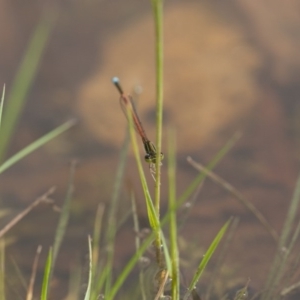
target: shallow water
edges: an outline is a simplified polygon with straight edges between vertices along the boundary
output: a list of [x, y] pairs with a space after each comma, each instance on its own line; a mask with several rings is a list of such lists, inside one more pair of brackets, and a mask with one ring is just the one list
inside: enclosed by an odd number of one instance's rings
[[[260, 3], [254, 4], [250, 1], [233, 1], [226, 6], [216, 1], [176, 1], [165, 3], [165, 131], [163, 149], [167, 154], [167, 128], [172, 125], [176, 130], [178, 159], [177, 182], [178, 196], [198, 173], [186, 162], [186, 157], [191, 156], [205, 165], [236, 131], [242, 131], [242, 137], [215, 171], [235, 187], [262, 212], [276, 231], [280, 232], [293, 191], [299, 168], [299, 150], [300, 108], [298, 83], [300, 63], [298, 52], [300, 25], [295, 13], [298, 3], [291, 1], [283, 6], [279, 0], [273, 2], [273, 15]], [[3, 207], [14, 211], [3, 223], [52, 186], [58, 186], [53, 198], [61, 205], [67, 188], [69, 161], [75, 157], [80, 161], [75, 180], [75, 194], [70, 225], [57, 265], [53, 290], [59, 300], [66, 291], [66, 280], [77, 258], [85, 262], [87, 234], [92, 231], [96, 208], [99, 202], [110, 203], [119, 152], [123, 140], [126, 121], [119, 107], [117, 94], [109, 79], [116, 75], [121, 78], [124, 89], [131, 93], [135, 86], [142, 86], [143, 91], [139, 98], [138, 111], [150, 139], [155, 141], [155, 104], [153, 28], [150, 2], [129, 1], [70, 3], [60, 9], [60, 17], [49, 42], [38, 73], [28, 96], [27, 104], [9, 152], [13, 153], [71, 117], [76, 116], [80, 121], [76, 127], [1, 175], [0, 192]], [[219, 186], [207, 180], [199, 193], [181, 232], [182, 263], [187, 279], [220, 227], [232, 216], [238, 216], [240, 221], [222, 270], [222, 285], [245, 284], [249, 277], [251, 289], [260, 290], [276, 249], [272, 239], [251, 213]], [[42, 10], [37, 1], [25, 9], [18, 2], [1, 1], [0, 56], [2, 68], [0, 79], [10, 87], [26, 44]], [[8, 238], [17, 238], [7, 249], [25, 273], [29, 273], [37, 245], [43, 244], [43, 260], [53, 240], [58, 214], [45, 205], [32, 212], [8, 234]], [[118, 236], [116, 251], [116, 269], [119, 271], [134, 249], [134, 238], [131, 219], [124, 226]], [[142, 226], [147, 226], [146, 213], [135, 163], [130, 155], [125, 178], [135, 189]], [[162, 170], [162, 197], [164, 207], [167, 202], [167, 167], [165, 161]], [[121, 217], [129, 208], [127, 188], [124, 184], [119, 212]], [[149, 183], [153, 186], [152, 177], [148, 174]]]

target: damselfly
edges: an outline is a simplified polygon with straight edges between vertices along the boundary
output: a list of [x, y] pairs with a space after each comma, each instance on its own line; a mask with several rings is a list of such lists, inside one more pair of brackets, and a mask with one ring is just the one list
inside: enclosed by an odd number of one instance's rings
[[[113, 84], [115, 85], [118, 90], [120, 94], [120, 103], [122, 108], [126, 115], [126, 117], [128, 113], [130, 113], [136, 130], [139, 134], [142, 140], [146, 154], [145, 154], [144, 158], [147, 163], [149, 163], [151, 173], [155, 174], [155, 166], [157, 157], [157, 153], [156, 149], [154, 145], [147, 137], [144, 129], [138, 116], [131, 96], [129, 95], [125, 95], [125, 94], [120, 84], [119, 78], [115, 76], [112, 80]], [[160, 153], [161, 160], [163, 159], [164, 155], [163, 153]]]

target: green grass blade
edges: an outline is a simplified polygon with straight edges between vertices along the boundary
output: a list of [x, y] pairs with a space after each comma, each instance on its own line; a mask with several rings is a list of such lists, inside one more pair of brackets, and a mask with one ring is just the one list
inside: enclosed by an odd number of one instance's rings
[[74, 120], [70, 120], [42, 137], [29, 145], [17, 153], [7, 160], [1, 165], [0, 166], [0, 174], [2, 173], [16, 163], [26, 156], [30, 154], [34, 151], [53, 139], [67, 130], [74, 126], [75, 122]]
[[3, 237], [0, 241], [0, 298], [4, 300], [6, 299], [5, 292], [5, 243]]
[[176, 154], [175, 146], [176, 144], [175, 139], [175, 135], [173, 131], [169, 132], [168, 151], [168, 164], [169, 198], [170, 224], [170, 242], [171, 264], [171, 269], [170, 273], [172, 280], [172, 292], [171, 290], [172, 299], [179, 299], [179, 288], [180, 284], [179, 265], [179, 254], [177, 242], [178, 237], [177, 234], [177, 223], [176, 212], [177, 214], [176, 205], [176, 161], [175, 152]]
[[3, 110], [4, 101], [5, 93], [5, 85], [3, 85], [2, 96], [1, 95], [0, 108], [0, 128], [1, 130], [1, 125]]
[[100, 245], [101, 236], [102, 230], [103, 215], [104, 215], [105, 206], [103, 203], [99, 203], [98, 206], [95, 218], [93, 233], [92, 246], [93, 261], [92, 278], [92, 294], [91, 299], [97, 299], [101, 286], [99, 290], [94, 284], [97, 280], [98, 283], [97, 276], [97, 272], [99, 267]]
[[51, 278], [56, 261], [57, 257], [63, 238], [65, 234], [69, 218], [71, 200], [72, 200], [74, 189], [74, 176], [76, 164], [76, 162], [72, 162], [71, 166], [70, 171], [69, 181], [66, 195], [64, 201], [62, 209], [60, 213], [60, 216], [58, 224], [55, 235], [53, 249], [53, 253], [51, 270], [51, 274], [50, 278]]
[[232, 243], [233, 238], [239, 223], [239, 219], [240, 218], [234, 217], [231, 223], [230, 228], [228, 228], [227, 234], [222, 246], [221, 250], [217, 257], [215, 265], [209, 280], [210, 281], [207, 287], [206, 294], [204, 298], [207, 299], [211, 299], [212, 290], [216, 287], [215, 283], [221, 280], [221, 276], [220, 271], [225, 259], [227, 253]]
[[300, 174], [299, 174], [294, 192], [287, 216], [286, 221], [283, 228], [282, 234], [280, 238], [279, 247], [283, 247], [287, 246], [288, 240], [291, 236], [293, 231], [293, 226], [295, 219], [297, 215], [300, 199]]
[[12, 85], [11, 91], [8, 97], [6, 112], [3, 119], [3, 125], [0, 134], [0, 162], [2, 162], [6, 152], [9, 142], [21, 113], [22, 112], [26, 97], [36, 75], [38, 67], [40, 61], [54, 24], [57, 16], [56, 11], [48, 11], [37, 26], [30, 40], [17, 74]]
[[[300, 200], [300, 174], [299, 174], [294, 192], [288, 212], [286, 220], [279, 240], [278, 249], [271, 267], [268, 278], [265, 288], [268, 292], [263, 295], [263, 300], [267, 300], [272, 299], [274, 291], [279, 282], [280, 278], [282, 278], [284, 274], [283, 274], [287, 260], [291, 250], [288, 245], [289, 244], [289, 240], [292, 235], [293, 230], [293, 226], [298, 209]], [[296, 237], [294, 232], [290, 246], [293, 246], [294, 242], [293, 241]], [[285, 249], [285, 251], [282, 250]]]
[[93, 270], [93, 266], [92, 261], [93, 263], [92, 252], [92, 242], [90, 237], [90, 235], [88, 239], [89, 253], [89, 276], [87, 290], [85, 294], [84, 300], [90, 300], [91, 298], [91, 291]]
[[188, 291], [183, 300], [187, 300], [190, 293], [195, 289], [196, 285], [200, 278], [205, 268], [212, 256], [221, 241], [223, 237], [226, 232], [231, 220], [229, 220], [223, 226], [216, 236], [211, 244], [203, 257], [193, 278], [188, 288]]
[[48, 291], [50, 283], [50, 277], [52, 262], [52, 248], [50, 248], [46, 262], [44, 273], [43, 281], [42, 286], [41, 296], [41, 300], [47, 300], [48, 296]]

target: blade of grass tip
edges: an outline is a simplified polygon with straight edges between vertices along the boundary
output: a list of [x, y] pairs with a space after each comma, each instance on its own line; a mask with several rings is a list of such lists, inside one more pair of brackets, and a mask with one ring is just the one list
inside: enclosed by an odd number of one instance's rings
[[[113, 266], [114, 252], [114, 248], [116, 232], [116, 219], [117, 209], [119, 201], [121, 188], [124, 176], [127, 159], [128, 152], [130, 139], [128, 127], [127, 126], [126, 134], [121, 150], [119, 158], [119, 162], [115, 180], [113, 190], [112, 196], [109, 207], [107, 223], [107, 228], [105, 231], [105, 240], [107, 247], [106, 246], [107, 252], [107, 268], [111, 271]], [[106, 280], [105, 293], [109, 290], [111, 286], [112, 276], [112, 271], [107, 273], [108, 276]]]
[[235, 296], [234, 300], [247, 300], [248, 298], [248, 288], [250, 281], [250, 280], [249, 278], [245, 286], [241, 289], [237, 291]]
[[[133, 220], [135, 235], [135, 242], [136, 252], [140, 247], [140, 238], [139, 234], [140, 230], [139, 224], [137, 211], [135, 197], [133, 191], [131, 194], [131, 199]], [[144, 300], [146, 300], [147, 297], [146, 296], [144, 272], [143, 268], [141, 267], [139, 270], [139, 285], [141, 293], [141, 298]]]
[[208, 263], [212, 256], [222, 239], [226, 232], [228, 227], [231, 222], [231, 218], [230, 220], [226, 222], [216, 236], [213, 241], [204, 255], [192, 280], [188, 288], [188, 290], [184, 297], [184, 300], [187, 300], [191, 292], [192, 292], [200, 278]]
[[0, 128], [1, 130], [1, 125], [3, 110], [4, 101], [5, 93], [5, 83], [3, 86], [2, 95], [0, 103]]
[[0, 230], [0, 238], [3, 236], [14, 226], [23, 218], [35, 207], [41, 203], [53, 203], [53, 200], [52, 200], [48, 198], [55, 190], [54, 186], [45, 193], [40, 197], [38, 198], [25, 209], [14, 218], [6, 225]]
[[274, 283], [278, 275], [278, 271], [282, 263], [282, 256], [285, 255], [288, 240], [291, 235], [292, 230], [294, 221], [297, 213], [300, 199], [300, 176], [299, 174], [297, 181], [293, 196], [291, 202], [287, 215], [287, 217], [283, 227], [282, 233], [280, 237], [278, 246], [276, 254], [270, 270], [269, 274], [265, 288], [268, 292], [262, 298], [267, 300], [271, 299], [274, 288]]
[[93, 267], [92, 262], [93, 262], [92, 253], [92, 243], [90, 235], [88, 238], [89, 254], [89, 276], [87, 289], [85, 295], [84, 300], [89, 300], [91, 299], [91, 295], [92, 277], [92, 271]]
[[28, 287], [27, 292], [26, 300], [32, 300], [33, 298], [33, 291], [36, 275], [37, 271], [38, 263], [42, 249], [42, 247], [40, 244], [37, 249], [33, 264], [32, 271]]
[[48, 292], [50, 283], [49, 279], [50, 279], [51, 268], [52, 262], [52, 248], [50, 248], [49, 251], [47, 258], [45, 267], [44, 271], [44, 275], [42, 284], [41, 299], [42, 300], [47, 300], [48, 296]]
[[69, 180], [66, 194], [63, 205], [61, 210], [58, 224], [55, 235], [53, 249], [53, 253], [51, 270], [50, 279], [51, 280], [58, 253], [61, 246], [62, 241], [66, 231], [67, 225], [69, 220], [70, 206], [74, 191], [74, 176], [77, 163], [77, 161], [71, 161]]
[[171, 264], [171, 269], [170, 269], [172, 281], [172, 290], [171, 294], [173, 299], [179, 299], [179, 288], [180, 284], [179, 267], [179, 254], [177, 242], [178, 237], [177, 236], [177, 221], [176, 212], [177, 214], [176, 205], [176, 159], [175, 155], [176, 151], [175, 147], [176, 147], [175, 135], [173, 131], [169, 131], [168, 148], [168, 170], [169, 192], [169, 200], [170, 222], [170, 242]]
[[64, 132], [68, 130], [73, 126], [74, 126], [76, 122], [75, 120], [71, 120], [63, 124], [47, 134], [35, 141], [8, 159], [1, 165], [0, 166], [0, 174], [2, 173], [16, 163], [26, 156], [30, 154], [34, 151], [53, 139]]
[[279, 238], [277, 233], [274, 229], [259, 210], [249, 201], [235, 188], [230, 184], [222, 178], [214, 173], [214, 172], [207, 170], [204, 166], [199, 163], [195, 161], [190, 157], [186, 158], [190, 164], [199, 171], [204, 173], [214, 182], [222, 187], [230, 193], [243, 205], [252, 213], [265, 228], [271, 236], [276, 243], [278, 243]]
[[53, 9], [47, 11], [38, 24], [30, 39], [29, 44], [26, 50], [17, 74], [12, 85], [11, 91], [8, 97], [6, 112], [3, 119], [3, 127], [0, 133], [0, 162], [2, 162], [9, 144], [11, 138], [13, 134], [13, 132], [24, 106], [26, 97], [37, 73], [38, 67], [51, 33], [57, 17], [57, 11]]
[[[211, 170], [214, 168], [236, 143], [239, 138], [240, 138], [242, 133], [238, 132], [233, 135], [233, 136], [221, 149], [209, 163], [206, 167], [207, 170]], [[199, 185], [206, 177], [206, 173], [200, 172], [199, 174], [192, 182], [178, 200], [178, 206], [182, 205], [185, 202], [187, 198], [189, 198], [194, 191]]]
[[2, 299], [6, 299], [5, 294], [5, 243], [4, 239], [1, 239], [0, 242], [0, 298]]

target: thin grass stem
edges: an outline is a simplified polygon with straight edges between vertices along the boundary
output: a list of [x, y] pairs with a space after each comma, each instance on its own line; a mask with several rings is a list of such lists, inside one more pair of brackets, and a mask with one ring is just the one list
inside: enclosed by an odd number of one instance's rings
[[[151, 0], [152, 4], [153, 13], [155, 30], [155, 57], [156, 63], [156, 141], [157, 153], [160, 154], [162, 151], [162, 131], [163, 109], [163, 0]], [[161, 157], [157, 154], [156, 167], [156, 179], [155, 190], [154, 205], [158, 219], [160, 218], [160, 192], [161, 184]], [[155, 241], [157, 260], [158, 264], [162, 264], [161, 251], [160, 252], [161, 240], [159, 231]]]
[[172, 299], [179, 299], [180, 274], [179, 269], [179, 254], [177, 242], [178, 238], [177, 233], [177, 219], [176, 214], [177, 216], [176, 203], [176, 159], [175, 155], [176, 151], [176, 146], [175, 135], [173, 131], [169, 131], [168, 148], [168, 164], [169, 198], [170, 224], [170, 243], [171, 265], [171, 270], [172, 286], [171, 291]]

